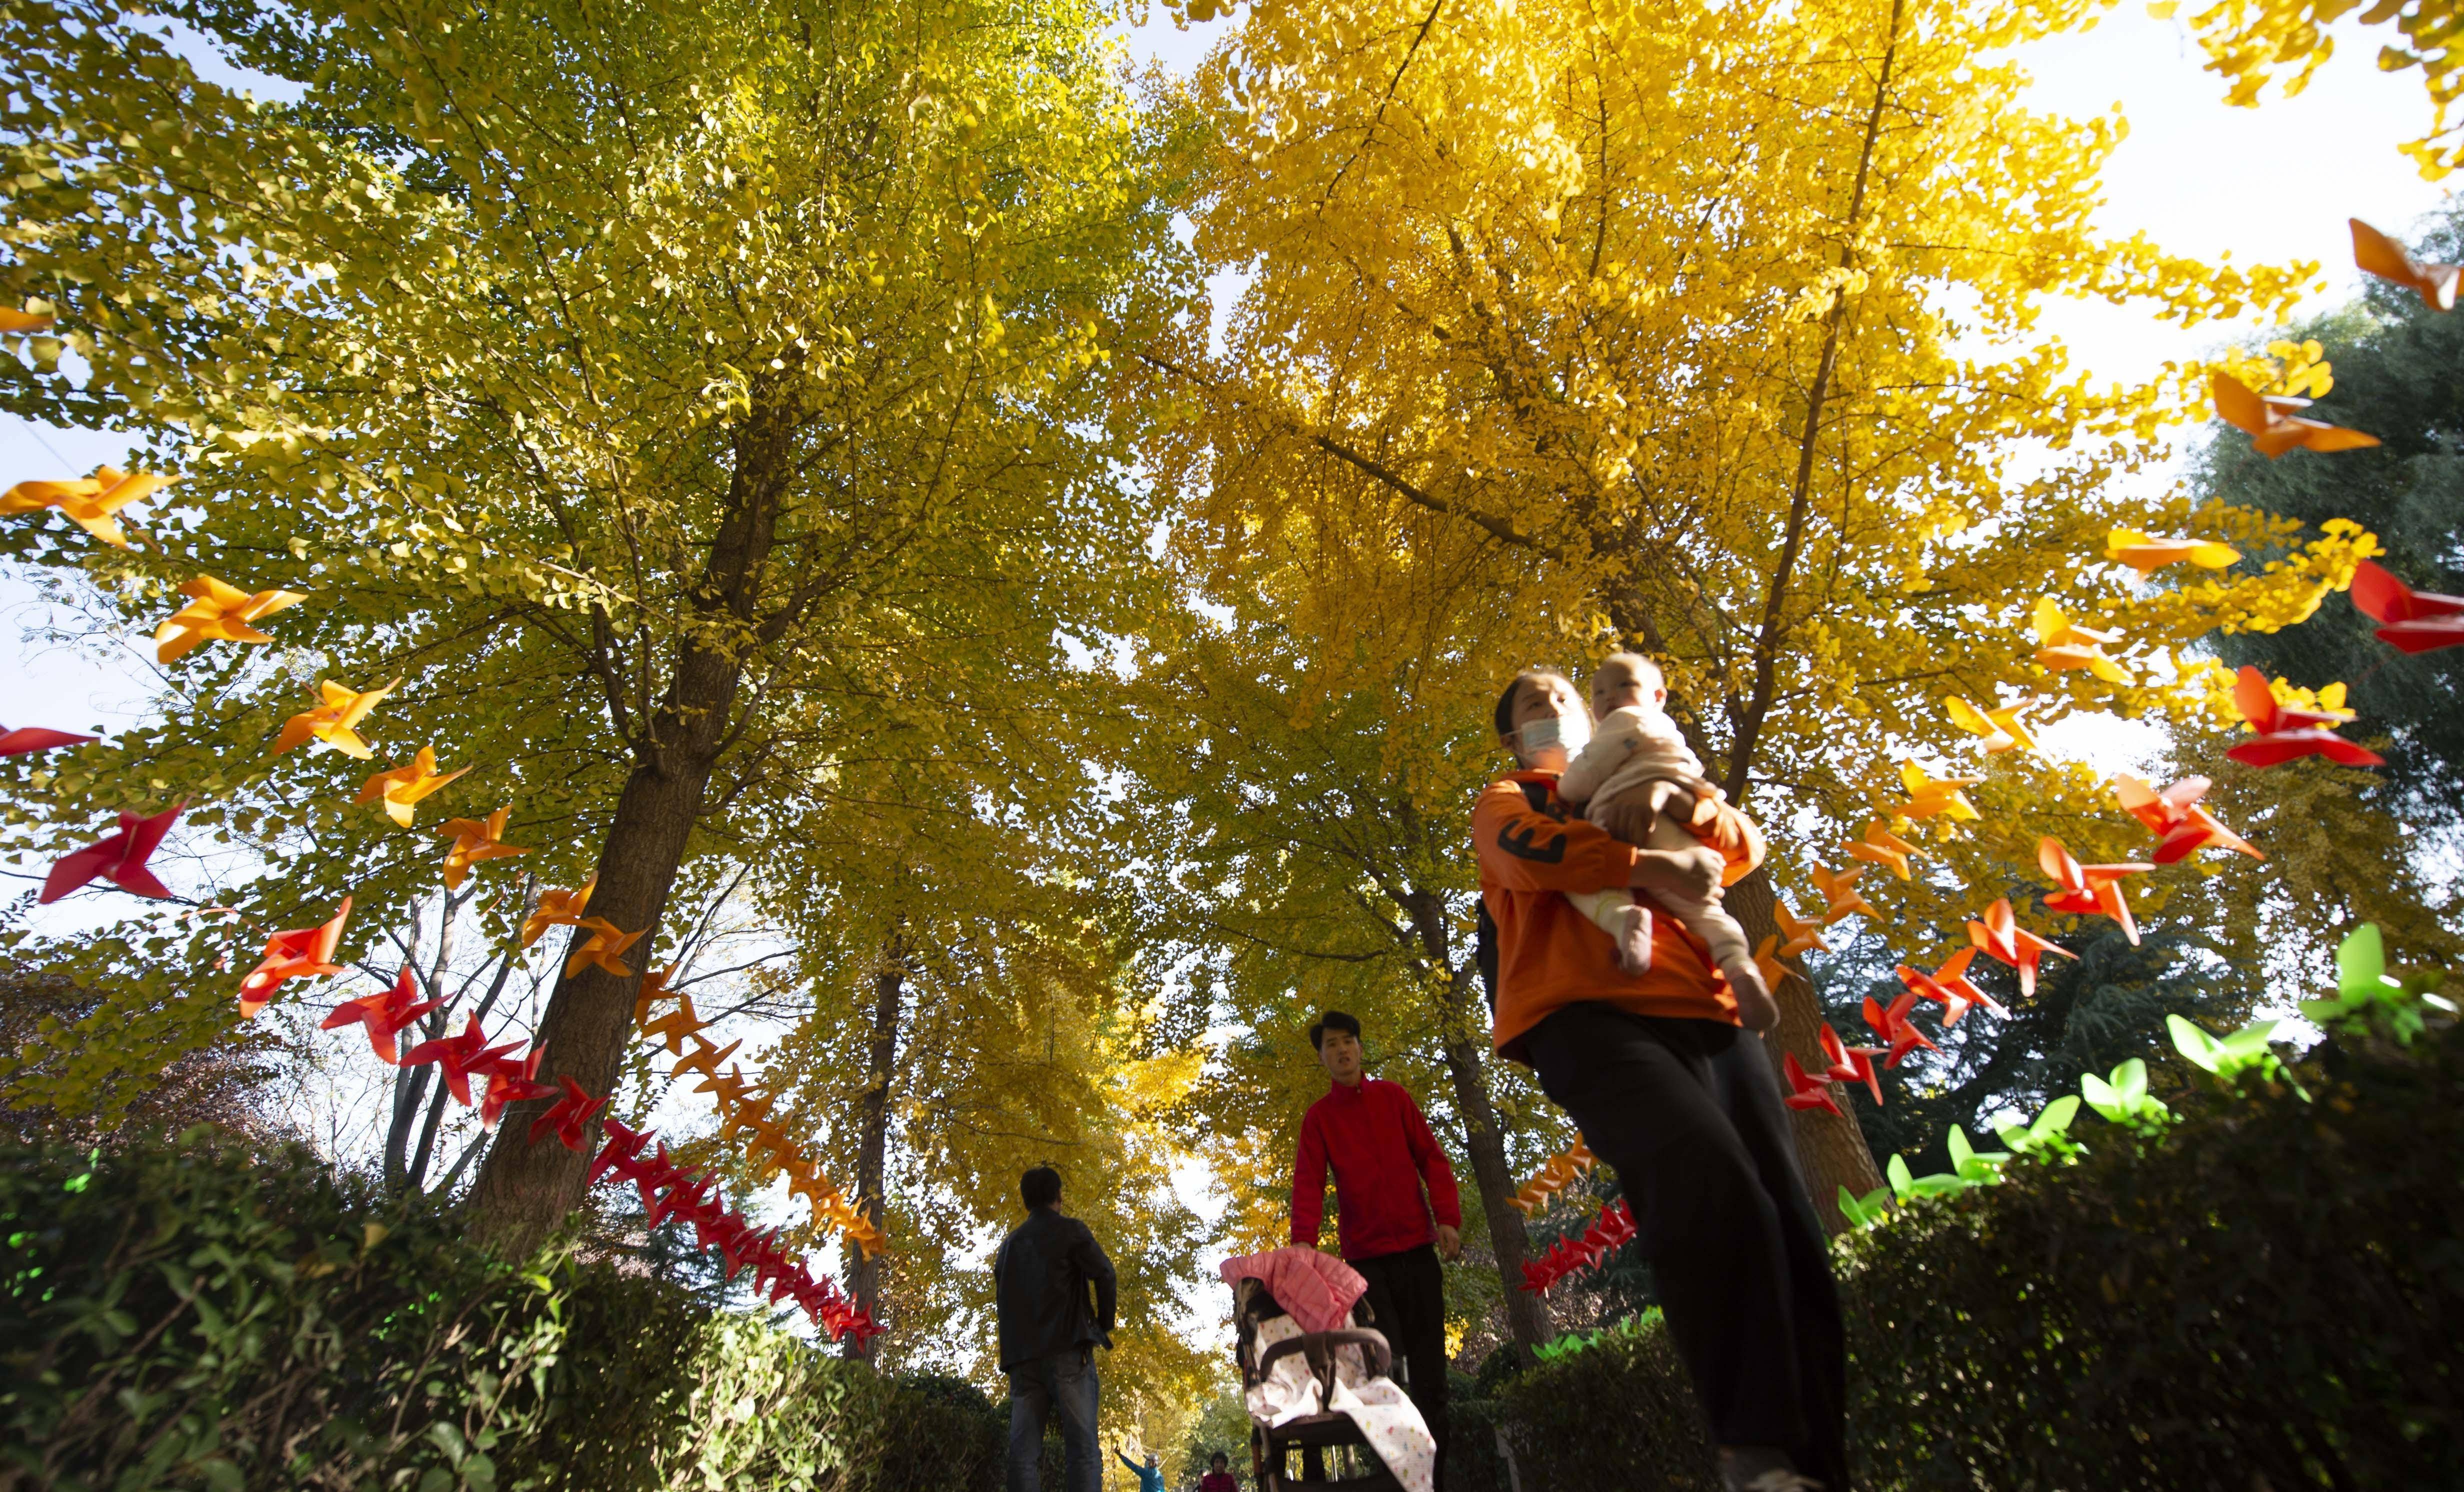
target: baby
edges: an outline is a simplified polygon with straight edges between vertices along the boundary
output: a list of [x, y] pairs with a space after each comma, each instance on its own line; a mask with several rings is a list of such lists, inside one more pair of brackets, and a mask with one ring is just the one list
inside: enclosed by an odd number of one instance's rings
[[[1700, 849], [1703, 844], [1683, 826], [1716, 812], [1716, 791], [1704, 778], [1704, 769], [1662, 707], [1667, 693], [1660, 668], [1639, 654], [1618, 653], [1602, 660], [1591, 682], [1591, 706], [1597, 724], [1586, 747], [1569, 762], [1557, 784], [1558, 797], [1622, 843], [1659, 850]], [[1733, 988], [1744, 1025], [1757, 1031], [1777, 1023], [1777, 1006], [1755, 962], [1742, 927], [1724, 910], [1718, 889], [1699, 899], [1659, 892], [1654, 898], [1708, 947], [1713, 960]], [[1652, 910], [1639, 893], [1621, 890], [1569, 894], [1569, 901], [1615, 939], [1620, 968], [1634, 976], [1649, 970], [1651, 957]]]

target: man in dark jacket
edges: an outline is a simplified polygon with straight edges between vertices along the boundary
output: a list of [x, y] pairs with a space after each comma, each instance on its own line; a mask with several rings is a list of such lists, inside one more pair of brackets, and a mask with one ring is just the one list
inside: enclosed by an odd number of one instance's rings
[[1405, 1375], [1405, 1388], [1431, 1430], [1441, 1469], [1448, 1437], [1444, 1289], [1438, 1256], [1460, 1257], [1462, 1218], [1457, 1186], [1447, 1161], [1411, 1094], [1398, 1084], [1365, 1078], [1359, 1020], [1341, 1011], [1326, 1011], [1309, 1033], [1331, 1081], [1329, 1091], [1304, 1116], [1294, 1167], [1291, 1242], [1313, 1248], [1319, 1241], [1328, 1172], [1334, 1174], [1341, 1255], [1367, 1282], [1366, 1299]]
[[1101, 1465], [1097, 1436], [1098, 1380], [1091, 1354], [1096, 1344], [1110, 1349], [1117, 1301], [1114, 1269], [1084, 1223], [1060, 1213], [1061, 1175], [1047, 1164], [1025, 1171], [1020, 1184], [1028, 1218], [1006, 1237], [994, 1259], [1000, 1363], [1012, 1390], [1007, 1492], [1038, 1492], [1042, 1442], [1050, 1415], [1059, 1410], [1066, 1449], [1065, 1492], [1100, 1492]]

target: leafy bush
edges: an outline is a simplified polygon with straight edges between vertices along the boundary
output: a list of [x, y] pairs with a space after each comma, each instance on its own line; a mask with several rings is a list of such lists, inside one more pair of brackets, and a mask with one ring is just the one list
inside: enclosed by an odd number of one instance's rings
[[678, 1287], [554, 1252], [516, 1268], [464, 1246], [453, 1218], [421, 1203], [381, 1203], [297, 1149], [260, 1153], [213, 1130], [194, 1130], [173, 1142], [137, 1142], [99, 1162], [76, 1152], [0, 1144], [0, 1237], [8, 1243], [0, 1329], [0, 1492], [380, 1488], [430, 1492], [528, 1487], [619, 1492], [751, 1485], [788, 1492], [911, 1492], [997, 1485], [1003, 1418], [978, 1390], [947, 1380], [895, 1381], [748, 1318], [707, 1310]]

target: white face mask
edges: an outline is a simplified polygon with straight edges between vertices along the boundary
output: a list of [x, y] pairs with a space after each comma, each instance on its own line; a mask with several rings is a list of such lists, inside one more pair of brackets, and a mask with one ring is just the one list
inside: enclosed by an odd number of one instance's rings
[[1561, 748], [1570, 758], [1580, 752], [1589, 741], [1591, 731], [1589, 720], [1579, 714], [1530, 721], [1520, 728], [1520, 737], [1525, 753], [1531, 754], [1552, 747]]

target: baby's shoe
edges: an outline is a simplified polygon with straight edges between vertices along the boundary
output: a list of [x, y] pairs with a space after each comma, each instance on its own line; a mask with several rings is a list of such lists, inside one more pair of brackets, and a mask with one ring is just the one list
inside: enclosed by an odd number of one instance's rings
[[1631, 976], [1639, 976], [1649, 972], [1652, 964], [1653, 911], [1649, 907], [1637, 903], [1631, 903], [1620, 910], [1620, 924], [1616, 935], [1617, 961], [1621, 971]]
[[1729, 983], [1738, 1006], [1740, 1022], [1748, 1031], [1764, 1032], [1777, 1026], [1780, 1014], [1773, 993], [1766, 982], [1759, 967], [1749, 960], [1722, 970]]

